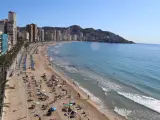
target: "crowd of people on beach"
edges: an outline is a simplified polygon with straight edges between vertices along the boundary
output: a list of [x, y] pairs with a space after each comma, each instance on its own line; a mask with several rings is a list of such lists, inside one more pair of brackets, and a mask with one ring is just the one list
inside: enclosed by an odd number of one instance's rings
[[[51, 120], [56, 120], [56, 116], [55, 116], [51, 114], [56, 112], [54, 111], [61, 111], [65, 118], [75, 118], [76, 120], [80, 120], [84, 119], [85, 120], [89, 120], [89, 115], [85, 110], [78, 100], [82, 100], [80, 93], [77, 93], [73, 94], [71, 90], [68, 86], [67, 81], [63, 79], [58, 75], [54, 72], [51, 76], [45, 73], [41, 73], [42, 75], [38, 77], [34, 74], [35, 68], [34, 64], [32, 64], [34, 60], [32, 54], [38, 54], [38, 47], [31, 47], [34, 48], [33, 53], [29, 53], [30, 55], [30, 63], [31, 63], [28, 69], [31, 69], [31, 71], [27, 73], [27, 64], [26, 66], [27, 60], [27, 54], [24, 54], [24, 56], [22, 64], [24, 73], [25, 73], [22, 78], [26, 87], [27, 100], [28, 104], [28, 110], [30, 114], [30, 116], [37, 118], [39, 120], [45, 119], [48, 117], [53, 119], [49, 119]], [[73, 86], [77, 87], [77, 85], [73, 80]], [[44, 90], [44, 86], [46, 86], [48, 90]], [[56, 102], [58, 104], [57, 109], [55, 106]], [[88, 94], [88, 98], [89, 100], [89, 96]]]

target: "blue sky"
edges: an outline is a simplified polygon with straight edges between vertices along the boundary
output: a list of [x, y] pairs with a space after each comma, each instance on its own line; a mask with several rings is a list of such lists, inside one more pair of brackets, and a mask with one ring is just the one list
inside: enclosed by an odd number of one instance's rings
[[113, 32], [129, 40], [132, 40], [139, 43], [156, 43], [160, 44], [160, 0], [2, 0], [0, 3], [1, 4], [0, 11], [0, 19], [7, 18], [8, 11], [11, 10], [17, 12], [17, 25], [24, 26], [29, 23], [35, 23], [39, 26], [68, 26], [76, 24], [84, 28], [91, 27], [96, 29], [100, 29]]

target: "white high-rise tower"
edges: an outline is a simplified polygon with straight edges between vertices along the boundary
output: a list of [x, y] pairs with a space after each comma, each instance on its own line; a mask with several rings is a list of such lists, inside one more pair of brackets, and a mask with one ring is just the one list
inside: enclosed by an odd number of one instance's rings
[[7, 29], [8, 33], [7, 31], [8, 35], [8, 41], [10, 44], [9, 49], [11, 49], [17, 42], [17, 34], [16, 19], [16, 13], [11, 11], [9, 11], [8, 16], [8, 22]]

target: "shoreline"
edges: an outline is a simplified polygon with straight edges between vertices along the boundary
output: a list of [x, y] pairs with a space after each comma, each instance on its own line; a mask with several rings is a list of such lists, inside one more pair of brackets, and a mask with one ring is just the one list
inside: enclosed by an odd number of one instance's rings
[[[43, 52], [45, 53], [45, 57], [46, 57], [45, 59], [47, 59], [47, 64], [48, 64], [50, 69], [53, 69], [51, 70], [62, 78], [62, 79], [67, 81], [68, 85], [70, 85], [72, 88], [73, 89], [77, 92], [81, 94], [80, 95], [84, 98], [82, 99], [86, 99], [89, 97], [87, 97], [88, 95], [83, 89], [87, 90], [89, 92], [86, 88], [82, 88], [82, 87], [77, 85], [75, 86], [74, 87], [72, 80], [73, 82], [73, 79], [69, 77], [65, 74], [64, 73], [64, 72], [56, 70], [56, 68], [55, 67], [51, 65], [49, 58], [47, 58], [47, 53], [48, 47], [49, 46], [45, 46], [45, 48]], [[104, 109], [99, 106], [96, 102], [97, 101], [95, 101], [90, 98], [91, 99], [87, 100], [88, 104], [89, 104], [95, 108], [99, 114], [100, 114], [105, 117], [106, 117], [106, 120], [126, 120], [126, 118], [123, 118], [125, 117], [119, 115], [115, 112], [116, 113], [109, 112], [108, 109]], [[55, 45], [51, 44], [54, 46], [58, 43], [53, 44]], [[66, 76], [67, 78], [67, 79], [65, 78]]]
[[[14, 70], [15, 74], [7, 79], [8, 79], [7, 86], [11, 87], [12, 89], [5, 88], [4, 94], [7, 98], [4, 98], [4, 104], [8, 105], [8, 107], [5, 106], [3, 107], [2, 120], [11, 120], [9, 119], [18, 120], [16, 119], [31, 120], [36, 119], [34, 115], [32, 110], [29, 109], [29, 106], [35, 104], [36, 108], [34, 111], [42, 117], [42, 119], [49, 120], [54, 117], [55, 117], [59, 120], [63, 120], [67, 118], [66, 117], [62, 111], [61, 112], [63, 104], [61, 103], [70, 101], [68, 97], [64, 95], [65, 99], [58, 99], [56, 102], [52, 103], [53, 99], [56, 97], [55, 94], [61, 94], [60, 88], [59, 87], [57, 87], [62, 84], [60, 82], [65, 81], [66, 81], [67, 85], [63, 88], [70, 92], [71, 99], [76, 102], [76, 104], [81, 106], [82, 110], [78, 111], [74, 106], [73, 110], [76, 112], [77, 116], [74, 120], [124, 120], [123, 117], [117, 116], [116, 116], [110, 112], [105, 111], [104, 110], [105, 114], [101, 111], [99, 105], [95, 103], [92, 99], [88, 98], [87, 93], [81, 89], [82, 88], [77, 85], [73, 84], [73, 80], [65, 75], [64, 73], [60, 72], [50, 65], [50, 61], [47, 57], [47, 50], [49, 46], [52, 46], [57, 44], [56, 42], [52, 43], [38, 44], [33, 44], [29, 47], [29, 51], [27, 52], [23, 51], [23, 54], [26, 54], [26, 61], [24, 64], [23, 61], [25, 57], [25, 55], [21, 63], [21, 65], [20, 70]], [[41, 75], [43, 75], [43, 73], [46, 73], [48, 81], [52, 74], [57, 75], [58, 81], [59, 79], [59, 85], [56, 87], [56, 92], [51, 92], [51, 88], [47, 86], [46, 82], [42, 80], [42, 87], [38, 88], [39, 89], [43, 92], [47, 93], [47, 94], [49, 98], [45, 101], [37, 100], [37, 96], [34, 92], [37, 88], [37, 87], [34, 87], [34, 83], [31, 87], [28, 87], [28, 84], [32, 83], [30, 77], [35, 76], [35, 82], [40, 82], [41, 80]], [[53, 106], [57, 108], [56, 112], [55, 112], [49, 117], [47, 117], [43, 115], [46, 111], [42, 111], [39, 106], [38, 103], [40, 103], [40, 105], [45, 104], [49, 104], [50, 107]], [[31, 70], [30, 67], [30, 55], [32, 55], [34, 63], [35, 63], [35, 70]], [[24, 76], [26, 76], [28, 74], [29, 78], [28, 82], [23, 81]], [[34, 95], [31, 98], [28, 93], [29, 91], [36, 95]], [[79, 93], [81, 97], [80, 99], [74, 98], [78, 95], [76, 94]], [[87, 116], [85, 118], [84, 115], [80, 112], [82, 112], [85, 111]], [[22, 70], [25, 63], [26, 65], [26, 71]], [[29, 98], [33, 100], [33, 102], [28, 102]], [[23, 74], [19, 75], [18, 74], [22, 72], [22, 73]], [[16, 64], [15, 68], [18, 67]], [[38, 53], [35, 52], [38, 51]]]

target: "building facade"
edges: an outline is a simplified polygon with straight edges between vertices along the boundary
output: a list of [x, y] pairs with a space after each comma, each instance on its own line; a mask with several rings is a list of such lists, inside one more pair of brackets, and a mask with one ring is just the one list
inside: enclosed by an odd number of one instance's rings
[[3, 55], [7, 53], [8, 49], [8, 35], [6, 34], [0, 34], [0, 47], [1, 45], [0, 50], [0, 55]]
[[44, 42], [44, 30], [42, 28], [41, 33], [41, 42]]
[[55, 29], [53, 32], [54, 39], [53, 37], [54, 41], [58, 40], [57, 39], [56, 35], [57, 37], [56, 33], [57, 33]]
[[63, 34], [63, 40], [66, 41], [67, 41], [67, 30], [65, 30]]
[[56, 33], [56, 41], [62, 41], [62, 35], [60, 30], [59, 29]]
[[26, 30], [29, 34], [29, 41], [27, 42], [33, 42], [33, 26], [29, 24], [27, 25], [26, 26]]
[[39, 28], [38, 31], [39, 41], [42, 42], [44, 41], [44, 30], [41, 28]]
[[29, 42], [37, 42], [38, 32], [37, 25], [32, 23], [33, 24], [30, 24], [26, 25], [26, 30], [29, 34]]
[[7, 45], [9, 45], [9, 49], [11, 49], [17, 42], [17, 34], [16, 19], [16, 13], [11, 11], [9, 11], [8, 16], [7, 28], [8, 40], [9, 44]]
[[77, 41], [77, 35], [75, 33], [73, 36], [73, 41]]
[[53, 33], [45, 33], [44, 36], [45, 41], [54, 41], [54, 37]]
[[35, 24], [31, 24], [33, 27], [33, 42], [37, 42], [38, 32], [37, 25]]
[[[2, 50], [2, 38], [0, 36], [0, 54], [1, 56]], [[3, 32], [1, 31], [0, 30], [0, 35], [1, 36]]]
[[0, 31], [4, 33], [5, 31], [5, 21], [4, 20], [0, 20]]
[[24, 41], [25, 40], [27, 42], [29, 42], [29, 32], [25, 31], [22, 33], [22, 37]]

